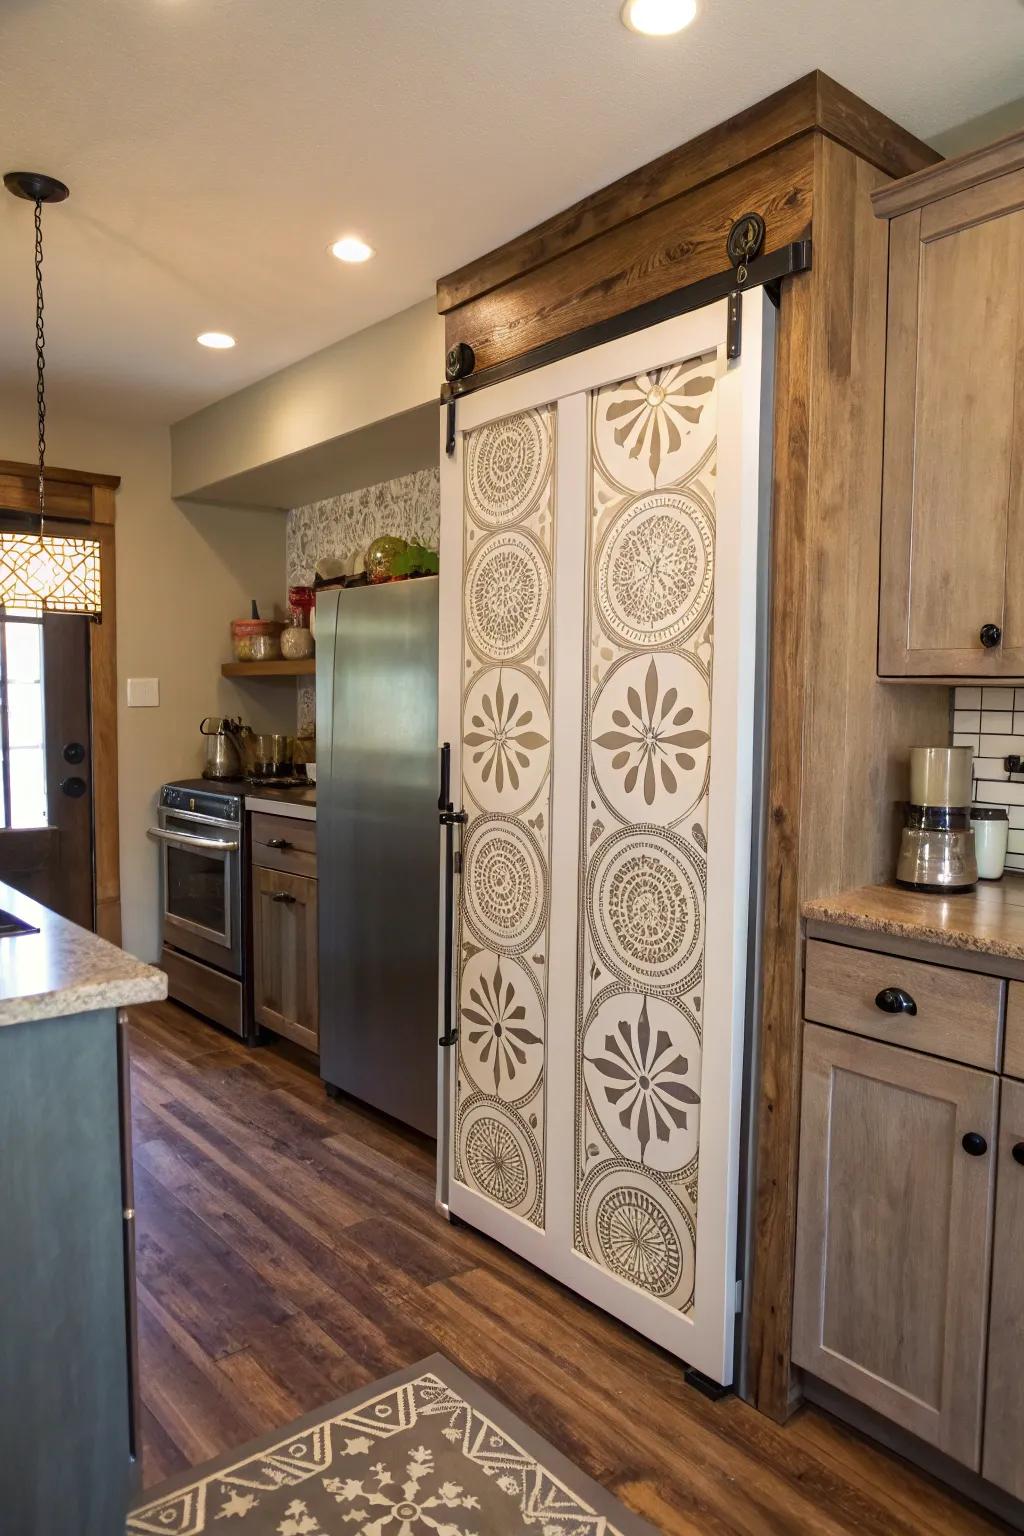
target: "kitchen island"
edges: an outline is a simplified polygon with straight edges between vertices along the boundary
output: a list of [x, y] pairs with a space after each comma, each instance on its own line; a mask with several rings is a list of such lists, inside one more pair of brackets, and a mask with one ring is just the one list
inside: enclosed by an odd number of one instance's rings
[[166, 996], [166, 976], [0, 883], [0, 1219], [3, 1254], [0, 1270], [0, 1491], [3, 1529], [41, 1536], [107, 1536], [121, 1529], [135, 1477], [137, 1430], [135, 1403], [133, 1232], [127, 1069], [119, 1009]]

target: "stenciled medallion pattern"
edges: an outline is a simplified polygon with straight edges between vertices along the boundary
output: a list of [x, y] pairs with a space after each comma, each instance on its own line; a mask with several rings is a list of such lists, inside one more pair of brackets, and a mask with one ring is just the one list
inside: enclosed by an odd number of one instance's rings
[[623, 1281], [683, 1312], [692, 1310], [695, 1278], [710, 755], [715, 543], [716, 357], [698, 357], [596, 390], [591, 397], [578, 975], [577, 984], [574, 1242], [576, 1249]]
[[464, 597], [462, 725], [463, 804], [469, 816], [463, 841], [459, 949], [459, 1022], [455, 1162], [455, 1177], [505, 1210], [543, 1227], [550, 861], [552, 610], [554, 529], [554, 410], [547, 408], [517, 414], [466, 433], [464, 463]]

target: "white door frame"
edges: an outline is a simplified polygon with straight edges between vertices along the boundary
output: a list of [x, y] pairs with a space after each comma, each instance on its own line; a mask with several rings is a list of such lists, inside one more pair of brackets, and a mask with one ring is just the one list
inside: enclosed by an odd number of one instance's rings
[[[602, 385], [705, 352], [719, 357], [713, 686], [708, 842], [712, 854], [707, 895], [696, 1276], [694, 1308], [688, 1315], [621, 1281], [573, 1248], [574, 1153], [571, 1129], [554, 1158], [552, 1131], [548, 1135], [546, 1220], [541, 1230], [450, 1178], [450, 1115], [457, 1064], [455, 1051], [440, 1052], [438, 1198], [440, 1209], [451, 1210], [719, 1382], [732, 1381], [738, 1268], [740, 1124], [747, 977], [751, 942], [747, 917], [755, 910], [750, 839], [754, 823], [755, 681], [757, 676], [759, 520], [767, 515], [762, 458], [762, 405], [769, 396], [774, 345], [774, 310], [760, 288], [745, 294], [742, 355], [727, 361], [725, 299], [459, 399], [455, 455], [445, 454], [442, 411], [439, 737], [451, 743], [453, 796], [458, 804], [462, 785], [461, 732], [463, 529], [463, 434], [512, 413], [557, 401], [555, 560], [557, 603], [553, 689], [552, 879], [550, 954], [576, 953], [581, 709], [586, 583], [558, 582], [557, 571], [585, 570], [587, 400]], [[573, 1051], [552, 1049], [553, 1025], [549, 1022], [546, 1122], [555, 1129], [573, 1105]], [[551, 970], [548, 1018], [575, 1021], [575, 964]], [[725, 1019], [729, 1026], [715, 1030], [708, 1021]]]

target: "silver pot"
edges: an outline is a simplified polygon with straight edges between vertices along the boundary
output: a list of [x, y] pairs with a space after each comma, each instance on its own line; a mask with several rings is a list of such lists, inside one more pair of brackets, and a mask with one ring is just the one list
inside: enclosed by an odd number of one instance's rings
[[203, 770], [203, 777], [216, 780], [236, 779], [242, 776], [242, 764], [241, 753], [237, 737], [240, 731], [240, 722], [222, 717], [207, 717], [200, 723], [200, 732], [206, 739], [206, 760]]

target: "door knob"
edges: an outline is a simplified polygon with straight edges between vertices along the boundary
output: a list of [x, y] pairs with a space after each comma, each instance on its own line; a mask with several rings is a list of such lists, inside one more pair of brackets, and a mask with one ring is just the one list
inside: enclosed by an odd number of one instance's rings
[[76, 775], [61, 780], [59, 786], [62, 793], [67, 796], [75, 799], [80, 798], [86, 793], [87, 787], [85, 780]]
[[66, 762], [71, 765], [82, 764], [87, 753], [83, 744], [77, 741], [67, 742], [63, 748], [62, 754]]
[[992, 623], [986, 623], [981, 627], [979, 638], [982, 646], [988, 649], [994, 648], [999, 645], [1002, 637], [1001, 627]]
[[917, 1015], [917, 1005], [912, 996], [903, 989], [896, 987], [883, 988], [875, 997], [875, 1005], [882, 1011], [894, 1015], [904, 1013], [910, 1015]]
[[976, 1132], [967, 1132], [962, 1139], [962, 1146], [969, 1155], [977, 1157], [986, 1154], [988, 1144], [984, 1136]]
[[1012, 1147], [1011, 1154], [1014, 1160], [1020, 1165], [1024, 1165], [1024, 1142], [1018, 1142]]

